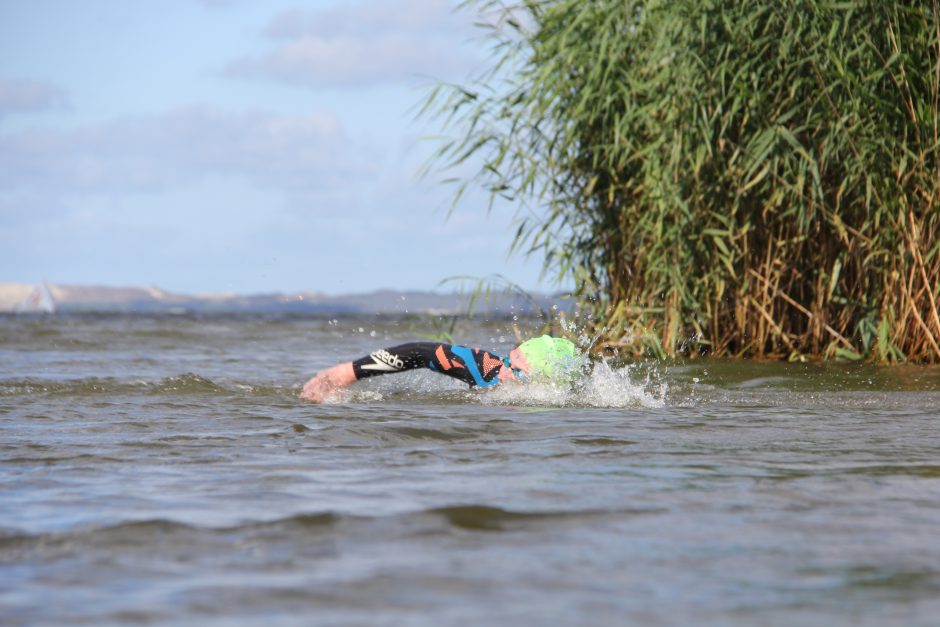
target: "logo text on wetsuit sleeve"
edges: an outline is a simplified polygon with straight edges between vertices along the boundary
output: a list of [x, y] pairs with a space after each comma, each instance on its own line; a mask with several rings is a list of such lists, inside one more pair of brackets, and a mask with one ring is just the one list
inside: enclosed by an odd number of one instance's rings
[[361, 366], [361, 370], [399, 371], [404, 369], [405, 364], [401, 358], [383, 349], [371, 353], [370, 356], [375, 363]]

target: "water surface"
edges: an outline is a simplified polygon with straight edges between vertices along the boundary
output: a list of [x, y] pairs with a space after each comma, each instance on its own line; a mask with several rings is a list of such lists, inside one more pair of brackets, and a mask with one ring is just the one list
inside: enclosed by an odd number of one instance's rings
[[[349, 624], [932, 625], [940, 614], [940, 370], [927, 368], [730, 362], [646, 363], [611, 368], [602, 364], [575, 389], [511, 388], [479, 392], [430, 373], [406, 373], [362, 382], [328, 405], [308, 405], [296, 400], [301, 384], [320, 368], [428, 333], [421, 321], [245, 316], [110, 316], [0, 317], [0, 620], [1, 624]], [[480, 323], [461, 328], [465, 342], [505, 353], [513, 336], [504, 323]]]

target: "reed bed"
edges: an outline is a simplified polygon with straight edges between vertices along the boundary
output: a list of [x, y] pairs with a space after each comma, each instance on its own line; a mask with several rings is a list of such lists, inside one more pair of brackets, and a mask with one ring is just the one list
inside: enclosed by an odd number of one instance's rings
[[481, 0], [467, 4], [482, 15], [494, 56], [487, 72], [464, 85], [438, 85], [429, 95], [424, 112], [442, 115], [448, 134], [434, 160], [447, 168], [477, 164], [470, 175], [457, 178], [459, 196], [467, 185], [479, 185], [519, 206], [516, 248], [544, 256], [547, 272], [574, 285], [582, 306], [592, 310], [608, 349], [633, 354], [867, 359], [940, 363], [940, 138], [940, 11], [936, 0], [921, 2], [790, 0], [556, 0], [507, 3]]

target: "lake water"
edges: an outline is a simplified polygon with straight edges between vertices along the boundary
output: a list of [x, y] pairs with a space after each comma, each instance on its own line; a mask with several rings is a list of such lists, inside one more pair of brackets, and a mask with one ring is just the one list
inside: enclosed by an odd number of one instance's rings
[[[454, 381], [425, 372], [391, 375], [359, 383], [330, 405], [308, 405], [296, 399], [302, 383], [320, 368], [432, 332], [421, 320], [332, 320], [297, 317], [68, 315], [0, 318], [0, 625], [62, 624], [337, 625], [937, 625], [940, 621], [940, 370], [927, 368], [699, 361], [597, 367], [575, 390], [517, 386], [473, 393]], [[463, 324], [460, 341], [505, 353], [514, 340], [505, 322]]]

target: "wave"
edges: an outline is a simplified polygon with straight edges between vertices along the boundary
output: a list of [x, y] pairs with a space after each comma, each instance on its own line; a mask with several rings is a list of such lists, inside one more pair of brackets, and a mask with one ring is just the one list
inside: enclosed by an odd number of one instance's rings
[[151, 552], [159, 547], [184, 558], [196, 550], [212, 553], [220, 545], [230, 546], [235, 543], [295, 541], [323, 536], [334, 541], [366, 542], [393, 539], [416, 534], [451, 532], [508, 532], [529, 529], [534, 525], [584, 524], [589, 521], [661, 513], [653, 509], [564, 511], [521, 511], [481, 504], [466, 504], [436, 507], [409, 512], [376, 516], [366, 516], [328, 512], [295, 514], [267, 521], [254, 521], [228, 526], [207, 526], [165, 519], [149, 519], [75, 528], [70, 530], [35, 533], [0, 528], [0, 564], [33, 559], [54, 559], [94, 550], [132, 550]]
[[141, 394], [157, 395], [246, 394], [277, 395], [295, 395], [296, 391], [291, 387], [230, 382], [221, 383], [194, 373], [185, 373], [178, 375], [165, 377], [155, 381], [140, 379], [122, 379], [114, 377], [93, 377], [59, 380], [47, 380], [35, 378], [13, 379], [0, 380], [0, 397], [40, 395], [52, 395], [75, 396]]
[[[464, 385], [432, 373], [404, 373], [362, 381], [333, 395], [326, 404], [318, 407], [318, 418], [341, 419], [355, 406], [365, 407], [371, 404], [413, 406], [432, 405], [509, 406], [531, 408], [642, 408], [729, 406], [746, 407], [815, 408], [837, 406], [868, 411], [903, 410], [937, 404], [938, 390], [875, 390], [855, 389], [795, 390], [762, 380], [740, 384], [706, 378], [694, 378], [688, 373], [660, 364], [639, 363], [617, 368], [599, 361], [591, 371], [564, 385], [534, 382], [526, 384], [504, 384], [493, 388], [468, 390]], [[160, 397], [164, 399], [207, 397], [230, 398], [251, 396], [259, 398], [259, 403], [301, 407], [299, 382], [270, 383], [220, 380], [193, 373], [183, 373], [154, 380], [137, 378], [89, 377], [70, 379], [21, 378], [0, 380], [0, 398], [18, 397], [91, 398], [97, 403], [120, 402], [124, 396]], [[434, 439], [435, 433], [423, 434]]]
[[[330, 403], [434, 402], [469, 404], [556, 407], [661, 407], [665, 405], [668, 388], [663, 375], [657, 368], [638, 365], [615, 369], [601, 361], [588, 371], [561, 385], [548, 383], [504, 384], [491, 389], [469, 390], [464, 385], [431, 373], [407, 373], [361, 382], [336, 394], [330, 399]], [[154, 380], [98, 377], [58, 380], [30, 378], [0, 380], [0, 397], [40, 395], [63, 396], [153, 395], [159, 396], [214, 395], [264, 395], [295, 398], [301, 384], [275, 385], [216, 380], [191, 372]]]

